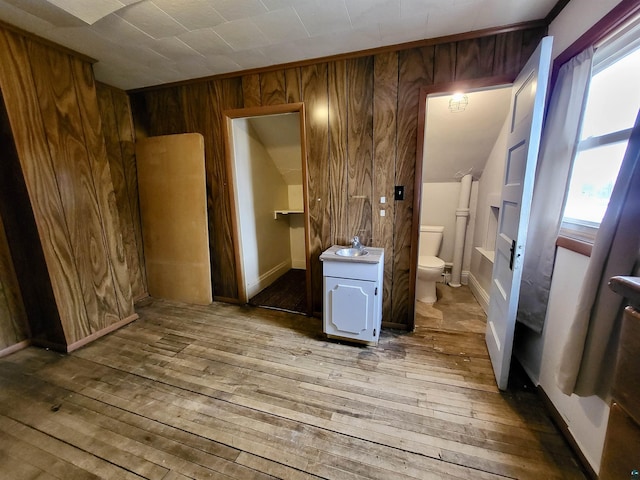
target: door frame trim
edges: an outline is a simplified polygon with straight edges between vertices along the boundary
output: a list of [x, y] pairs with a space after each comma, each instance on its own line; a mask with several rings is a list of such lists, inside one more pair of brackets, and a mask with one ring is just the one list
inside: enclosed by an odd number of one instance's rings
[[417, 143], [415, 165], [414, 190], [412, 220], [410, 261], [409, 268], [409, 308], [408, 312], [409, 330], [415, 330], [415, 313], [417, 268], [419, 249], [420, 217], [420, 210], [422, 198], [423, 157], [424, 149], [426, 102], [427, 96], [436, 93], [451, 93], [462, 90], [467, 91], [513, 84], [517, 74], [511, 75], [493, 76], [467, 80], [448, 82], [421, 87], [419, 97], [417, 127]]
[[308, 203], [308, 172], [306, 144], [306, 120], [304, 102], [293, 103], [265, 106], [223, 110], [223, 131], [225, 146], [225, 159], [228, 182], [228, 190], [231, 212], [234, 255], [234, 260], [236, 268], [236, 279], [238, 290], [238, 296], [240, 303], [247, 303], [248, 301], [244, 278], [244, 271], [243, 264], [240, 254], [238, 215], [235, 192], [236, 188], [236, 180], [233, 166], [234, 160], [233, 145], [231, 141], [231, 123], [234, 119], [255, 117], [288, 113], [299, 113], [302, 176], [305, 240], [306, 288], [307, 309], [306, 314], [311, 316], [312, 310], [310, 239], [309, 235], [310, 229]]

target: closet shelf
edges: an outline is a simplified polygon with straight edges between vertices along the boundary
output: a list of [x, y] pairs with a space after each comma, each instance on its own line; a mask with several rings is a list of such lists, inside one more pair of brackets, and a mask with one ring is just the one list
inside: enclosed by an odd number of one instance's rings
[[302, 210], [275, 210], [274, 213], [274, 219], [277, 219], [278, 215], [279, 214], [283, 215], [296, 214], [302, 214], [305, 212]]

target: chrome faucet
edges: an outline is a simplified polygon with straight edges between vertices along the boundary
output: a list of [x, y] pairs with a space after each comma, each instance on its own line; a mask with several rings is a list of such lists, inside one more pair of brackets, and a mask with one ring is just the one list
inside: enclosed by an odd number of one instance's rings
[[362, 250], [363, 248], [363, 246], [360, 241], [358, 236], [354, 236], [352, 239], [351, 244], [351, 248], [357, 249], [358, 250]]

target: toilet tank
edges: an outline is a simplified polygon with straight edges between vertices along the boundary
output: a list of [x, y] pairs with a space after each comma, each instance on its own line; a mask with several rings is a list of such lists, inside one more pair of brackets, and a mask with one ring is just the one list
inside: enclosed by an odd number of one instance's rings
[[444, 229], [444, 226], [437, 226], [421, 225], [419, 239], [419, 256], [432, 256], [437, 257], [439, 252], [442, 241]]

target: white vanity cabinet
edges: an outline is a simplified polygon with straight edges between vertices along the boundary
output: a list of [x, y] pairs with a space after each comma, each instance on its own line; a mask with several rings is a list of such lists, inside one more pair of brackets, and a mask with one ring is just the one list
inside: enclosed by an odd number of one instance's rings
[[382, 248], [365, 247], [367, 255], [354, 257], [343, 257], [335, 253], [346, 247], [334, 246], [323, 252], [319, 259], [323, 262], [323, 332], [333, 338], [342, 338], [360, 342], [377, 344], [379, 338], [382, 316], [382, 296], [384, 253]]

